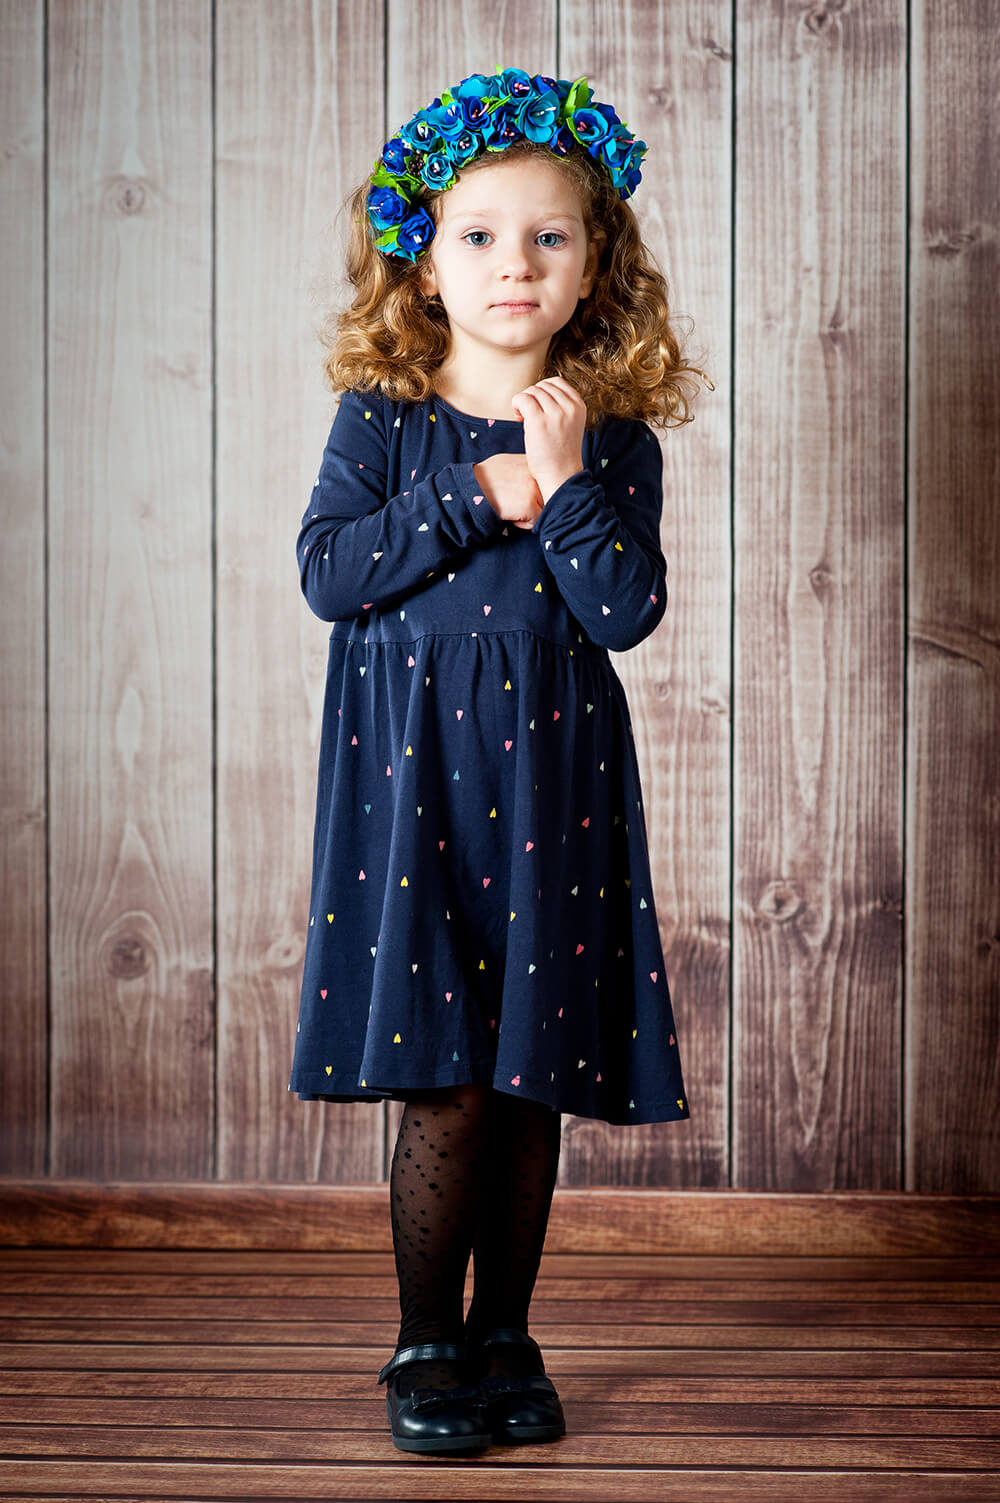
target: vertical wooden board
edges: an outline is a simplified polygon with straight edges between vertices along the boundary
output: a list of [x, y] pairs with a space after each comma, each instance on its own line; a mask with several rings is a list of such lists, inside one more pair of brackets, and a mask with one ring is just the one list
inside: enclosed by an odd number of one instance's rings
[[110, 0], [52, 0], [48, 7], [49, 215], [48, 317], [49, 634], [52, 1034], [52, 1174], [140, 1180], [207, 1177], [212, 1167], [211, 549], [210, 90], [209, 14], [200, 0], [135, 5]]
[[516, 67], [531, 73], [555, 71], [557, 17], [555, 0], [533, 5], [524, 0], [499, 8], [485, 0], [465, 0], [461, 7], [461, 26], [456, 26], [456, 8], [443, 0], [414, 7], [405, 0], [389, 0], [387, 11], [386, 127], [388, 136], [415, 111], [428, 105], [447, 87], [475, 72], [490, 74], [497, 69]]
[[639, 189], [630, 201], [646, 243], [666, 277], [677, 328], [689, 360], [707, 370], [717, 390], [702, 389], [694, 402], [695, 422], [662, 433], [664, 506], [660, 539], [668, 566], [668, 609], [658, 631], [632, 651], [611, 656], [629, 699], [642, 781], [656, 904], [692, 1117], [687, 1121], [624, 1128], [584, 1119], [568, 1119], [561, 1168], [562, 1184], [722, 1186], [728, 1183], [730, 607], [731, 603], [729, 488], [729, 290], [732, 43], [729, 4], [708, 0], [677, 6], [632, 3], [624, 27], [621, 12], [584, 0], [562, 8], [561, 77], [587, 74], [597, 98], [610, 103], [648, 148]]
[[340, 275], [348, 227], [338, 208], [383, 145], [383, 29], [381, 5], [261, 6], [249, 0], [220, 0], [216, 8], [217, 94], [218, 648], [219, 1174], [223, 1179], [355, 1182], [382, 1178], [384, 1115], [379, 1105], [307, 1103], [288, 1091], [307, 929], [319, 738], [330, 626], [312, 615], [301, 594], [293, 546], [334, 416], [335, 400], [326, 383], [317, 331], [323, 310], [310, 306], [310, 291]]
[[901, 905], [902, 410], [905, 243], [905, 7], [897, 0], [848, 9], [773, 2], [740, 10], [736, 49], [735, 670], [734, 1183], [743, 1188], [890, 1190], [899, 1184]]
[[906, 1188], [979, 1193], [1000, 1191], [1000, 695], [1000, 371], [996, 355], [1000, 315], [1000, 113], [1000, 30], [995, 3], [922, 3], [913, 6], [912, 79], [912, 209], [909, 394], [910, 500], [909, 740], [907, 765]]
[[5, 356], [0, 375], [0, 470], [3, 493], [3, 546], [0, 552], [0, 612], [3, 648], [0, 657], [0, 810], [4, 834], [0, 862], [0, 906], [5, 930], [1, 971], [5, 1038], [0, 1064], [0, 1174], [40, 1176], [46, 1172], [46, 1056], [47, 1052], [45, 699], [44, 180], [44, 126], [43, 7], [39, 0], [14, 0], [5, 7], [0, 35], [0, 192], [5, 208], [0, 224], [0, 288]]

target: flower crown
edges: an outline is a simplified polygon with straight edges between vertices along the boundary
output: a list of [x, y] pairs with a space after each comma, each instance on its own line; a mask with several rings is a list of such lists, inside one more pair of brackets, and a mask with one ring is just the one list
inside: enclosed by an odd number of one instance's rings
[[640, 165], [647, 150], [645, 141], [636, 140], [611, 106], [595, 101], [585, 76], [572, 82], [513, 69], [497, 70], [492, 76], [472, 74], [414, 114], [385, 146], [375, 162], [365, 206], [376, 234], [375, 245], [382, 253], [414, 261], [425, 254], [436, 232], [434, 221], [422, 207], [412, 211], [412, 198], [420, 187], [443, 191], [455, 186], [460, 169], [484, 152], [500, 152], [520, 137], [539, 143], [564, 158], [575, 140], [606, 169], [620, 199], [629, 199], [641, 180]]

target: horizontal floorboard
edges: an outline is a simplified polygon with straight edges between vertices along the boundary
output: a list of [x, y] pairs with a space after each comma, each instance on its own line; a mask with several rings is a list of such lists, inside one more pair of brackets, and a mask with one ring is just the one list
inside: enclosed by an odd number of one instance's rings
[[[667, 1253], [561, 1253], [544, 1251], [539, 1276], [543, 1278], [627, 1278], [666, 1277], [728, 1282], [744, 1279], [838, 1279], [876, 1283], [931, 1279], [938, 1282], [984, 1279], [995, 1285], [1000, 1281], [1000, 1257], [955, 1255], [949, 1257], [745, 1255], [703, 1256]], [[153, 1249], [0, 1246], [0, 1288], [6, 1287], [5, 1273], [41, 1274], [73, 1272], [74, 1280], [96, 1275], [135, 1275], [138, 1286], [163, 1277], [193, 1279], [199, 1273], [235, 1286], [244, 1278], [279, 1276], [288, 1269], [290, 1278], [370, 1276], [395, 1278], [394, 1254], [390, 1251], [336, 1252], [259, 1251], [235, 1248], [226, 1250], [225, 1271], [219, 1272], [219, 1252], [175, 1248]]]
[[459, 1503], [483, 1503], [483, 1499], [536, 1503], [601, 1503], [607, 1499], [644, 1503], [729, 1503], [736, 1499], [759, 1503], [864, 1503], [995, 1503], [1000, 1493], [1000, 1472], [841, 1470], [769, 1470], [685, 1468], [670, 1473], [660, 1468], [572, 1467], [550, 1470], [528, 1463], [488, 1471], [484, 1462], [399, 1459], [400, 1463], [378, 1467], [358, 1465], [260, 1468], [256, 1466], [171, 1463], [89, 1462], [86, 1475], [93, 1491], [81, 1492], [82, 1474], [76, 1462], [0, 1462], [0, 1495], [16, 1503], [47, 1503], [70, 1503], [81, 1498], [110, 1503], [151, 1503], [168, 1498], [198, 1503], [224, 1498], [256, 1503], [260, 1500], [335, 1500], [339, 1503], [365, 1503], [377, 1499], [400, 1500], [401, 1467], [406, 1467], [406, 1500], [455, 1500]]
[[[190, 1280], [184, 1288], [175, 1278], [172, 1289], [95, 1285], [94, 1280], [74, 1281], [72, 1292], [65, 1288], [65, 1278], [54, 1274], [46, 1287], [26, 1281], [23, 1287], [0, 1286], [0, 1319], [33, 1314], [61, 1318], [84, 1312], [101, 1317], [120, 1310], [120, 1299], [127, 1296], [131, 1313], [152, 1318], [175, 1318], [181, 1308], [219, 1318], [254, 1316], [259, 1319], [341, 1318], [358, 1299], [391, 1298], [388, 1277], [284, 1278], [276, 1272], [270, 1283], [262, 1274], [238, 1289], [210, 1288], [206, 1279]], [[938, 1283], [929, 1279], [873, 1284], [833, 1280], [740, 1280], [720, 1281], [708, 1291], [713, 1302], [741, 1305], [821, 1302], [836, 1308], [860, 1303], [864, 1309], [897, 1304], [923, 1304], [938, 1308], [955, 1304], [979, 1306], [1000, 1302], [1000, 1284], [984, 1280]], [[705, 1304], [706, 1284], [699, 1279], [545, 1278], [544, 1293], [547, 1302], [569, 1301], [591, 1307], [596, 1319], [608, 1301], [631, 1306], [664, 1305], [670, 1308]]]
[[[725, 1254], [736, 1245], [745, 1253], [836, 1255], [977, 1255], [1000, 1244], [1000, 1196], [889, 1192], [784, 1193], [767, 1191], [555, 1188], [545, 1242], [550, 1252]], [[70, 1179], [22, 1180], [0, 1180], [0, 1241], [9, 1246], [240, 1248], [309, 1251], [392, 1251], [388, 1184], [338, 1186], [256, 1182], [96, 1182]]]
[[[633, 1430], [615, 1432], [613, 1461], [615, 1466], [706, 1467], [944, 1469], [981, 1470], [1000, 1469], [1000, 1440], [995, 1438], [842, 1436], [787, 1434], [769, 1437], [742, 1433], [682, 1436], [643, 1432], [638, 1414]], [[319, 1423], [315, 1428], [280, 1429], [262, 1425], [235, 1427], [180, 1427], [164, 1432], [145, 1427], [81, 1426], [68, 1431], [52, 1425], [0, 1426], [0, 1455], [60, 1457], [69, 1452], [88, 1461], [107, 1457], [230, 1461], [235, 1458], [270, 1462], [381, 1462], [385, 1456], [382, 1428], [353, 1429]], [[523, 1459], [538, 1467], [601, 1466], [609, 1461], [607, 1440], [601, 1432], [587, 1434], [574, 1420], [570, 1407], [566, 1416], [574, 1431], [556, 1443], [520, 1447]], [[511, 1459], [494, 1446], [480, 1459], [480, 1465], [505, 1465]]]
[[[79, 1344], [71, 1345], [25, 1344], [0, 1347], [0, 1391], [61, 1370], [66, 1380], [88, 1374], [95, 1385], [123, 1385], [123, 1374], [134, 1373], [137, 1381], [153, 1375], [210, 1389], [216, 1374], [227, 1372], [230, 1386], [274, 1382], [276, 1393], [283, 1385], [286, 1392], [308, 1385], [309, 1391], [353, 1381], [356, 1374], [375, 1374], [394, 1351], [392, 1339], [377, 1347], [269, 1347]], [[550, 1374], [592, 1374], [609, 1382], [633, 1381], [630, 1375], [668, 1376], [678, 1373], [710, 1377], [785, 1376], [930, 1379], [1000, 1378], [1000, 1364], [994, 1351], [962, 1350], [916, 1351], [901, 1344], [891, 1349], [831, 1348], [790, 1341], [786, 1347], [652, 1347], [626, 1350], [555, 1347], [535, 1328]]]
[[[395, 1348], [399, 1310], [393, 1255], [378, 1243], [369, 1251], [53, 1247], [0, 1250], [0, 1500], [158, 1500], [303, 1500], [449, 1499], [634, 1503], [754, 1503], [988, 1503], [1000, 1499], [1000, 1261], [973, 1252], [900, 1254], [886, 1206], [866, 1203], [862, 1255], [808, 1251], [765, 1257], [761, 1228], [741, 1255], [567, 1250], [543, 1257], [530, 1322], [563, 1402], [568, 1434], [557, 1442], [447, 1457], [399, 1452], [392, 1444], [377, 1372]], [[838, 1207], [841, 1236], [859, 1208]], [[880, 1258], [870, 1248], [880, 1237], [890, 1251]]]
[[[672, 1336], [686, 1327], [696, 1330], [707, 1324], [752, 1327], [775, 1324], [791, 1330], [826, 1328], [843, 1332], [837, 1344], [850, 1344], [850, 1332], [869, 1329], [899, 1331], [901, 1344], [908, 1344], [907, 1332], [919, 1331], [918, 1343], [935, 1346], [935, 1329], [940, 1326], [973, 1330], [996, 1329], [1000, 1308], [986, 1305], [952, 1306], [907, 1305], [888, 1307], [860, 1301], [842, 1305], [831, 1302], [754, 1302], [725, 1304], [703, 1301], [659, 1311], [663, 1319], [657, 1323], [603, 1323], [573, 1322], [573, 1330], [585, 1330], [589, 1347], [671, 1344]], [[295, 1321], [175, 1319], [132, 1319], [125, 1316], [91, 1320], [81, 1316], [52, 1320], [25, 1317], [0, 1321], [0, 1343], [94, 1342], [145, 1343], [240, 1345], [248, 1343], [282, 1346], [297, 1340], [336, 1344], [343, 1327], [320, 1319]], [[538, 1325], [544, 1328], [546, 1311], [539, 1300]], [[560, 1315], [572, 1321], [572, 1312], [560, 1310]]]
[[[772, 1435], [801, 1434], [1000, 1437], [1000, 1407], [908, 1404], [850, 1404], [838, 1395], [835, 1401], [806, 1403], [790, 1400], [724, 1402], [707, 1393], [685, 1401], [587, 1401], [562, 1383], [563, 1399], [572, 1409], [576, 1433], [622, 1432]], [[212, 1399], [205, 1396], [184, 1398], [45, 1395], [44, 1412], [37, 1393], [6, 1395], [2, 1410], [7, 1427], [24, 1426], [37, 1422], [42, 1412], [47, 1426], [113, 1425], [171, 1429], [194, 1425], [235, 1428], [246, 1423], [254, 1405], [245, 1398]], [[265, 1421], [271, 1429], [352, 1431], [370, 1429], [384, 1432], [384, 1404], [380, 1394], [374, 1411], [372, 1399], [338, 1398], [334, 1412], [326, 1399], [267, 1399]]]

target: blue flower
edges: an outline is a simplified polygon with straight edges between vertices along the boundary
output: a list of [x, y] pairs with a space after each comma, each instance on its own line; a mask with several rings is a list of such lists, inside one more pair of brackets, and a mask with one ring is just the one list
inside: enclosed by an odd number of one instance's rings
[[422, 180], [428, 188], [435, 190], [443, 190], [450, 186], [456, 175], [453, 160], [444, 152], [433, 152], [426, 157], [419, 173]]
[[532, 82], [530, 76], [523, 70], [511, 68], [497, 74], [497, 91], [503, 100], [509, 100], [515, 104], [528, 97], [532, 90]]
[[548, 143], [556, 130], [560, 105], [559, 97], [554, 89], [546, 89], [542, 92], [534, 95], [525, 100], [518, 111], [516, 119], [522, 133], [527, 139], [544, 144]]
[[494, 99], [497, 80], [480, 74], [471, 74], [449, 91], [461, 113], [467, 127], [474, 130], [479, 130], [489, 114], [491, 103]]
[[369, 191], [366, 201], [366, 206], [373, 225], [377, 230], [384, 230], [402, 222], [411, 211], [408, 201], [391, 188], [376, 186]]
[[483, 148], [483, 141], [481, 136], [470, 130], [466, 130], [459, 136], [444, 143], [443, 154], [459, 168], [465, 165], [479, 154]]
[[432, 107], [423, 112], [426, 123], [444, 141], [454, 139], [468, 127], [460, 104], [452, 101]]
[[406, 157], [410, 150], [399, 134], [384, 145], [380, 160], [388, 172], [395, 174], [402, 174], [406, 169]]
[[483, 128], [482, 137], [487, 150], [502, 150], [524, 134], [517, 123], [516, 113], [505, 107], [499, 107], [490, 115]]
[[570, 129], [577, 140], [595, 155], [593, 147], [608, 137], [610, 126], [601, 109], [582, 108], [573, 113], [568, 122]]
[[406, 219], [400, 227], [396, 244], [396, 253], [414, 261], [435, 236], [435, 226], [433, 221], [424, 209], [420, 208]]
[[[398, 132], [399, 137], [413, 149], [423, 152], [435, 149], [439, 144], [438, 133], [426, 117], [428, 112], [420, 112], [404, 125]], [[435, 105], [440, 106], [440, 100], [435, 100]]]
[[496, 71], [492, 76], [474, 72], [411, 117], [386, 146], [375, 163], [367, 206], [380, 251], [414, 260], [426, 250], [436, 231], [432, 219], [423, 209], [412, 212], [412, 195], [421, 185], [438, 192], [453, 187], [461, 168], [484, 152], [501, 152], [520, 137], [545, 146], [557, 156], [566, 157], [577, 142], [606, 170], [619, 198], [629, 198], [641, 180], [640, 165], [647, 148], [645, 142], [637, 142], [611, 106], [595, 100], [585, 76], [572, 81], [512, 68]]

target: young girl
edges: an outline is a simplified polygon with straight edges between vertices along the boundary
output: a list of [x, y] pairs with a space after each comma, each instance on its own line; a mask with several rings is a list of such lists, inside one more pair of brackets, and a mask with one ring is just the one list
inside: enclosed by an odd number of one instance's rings
[[[662, 452], [646, 420], [688, 422], [684, 366], [669, 322], [666, 291], [627, 206], [646, 147], [586, 85], [510, 69], [466, 78], [404, 124], [353, 196], [348, 275], [357, 296], [338, 320], [327, 372], [341, 399], [296, 544], [303, 592], [314, 613], [332, 624], [319, 764], [311, 898], [291, 1089], [304, 1101], [404, 1101], [388, 1187], [402, 1317], [395, 1355], [381, 1372], [394, 1444], [407, 1451], [474, 1449], [491, 1441], [548, 1440], [566, 1431], [560, 1403], [527, 1323], [557, 1173], [562, 1112], [624, 1125], [689, 1117], [653, 896], [640, 779], [625, 691], [608, 658], [652, 634], [666, 609], [666, 565], [660, 546]], [[465, 1322], [462, 1297], [471, 1252], [475, 1293]]]

